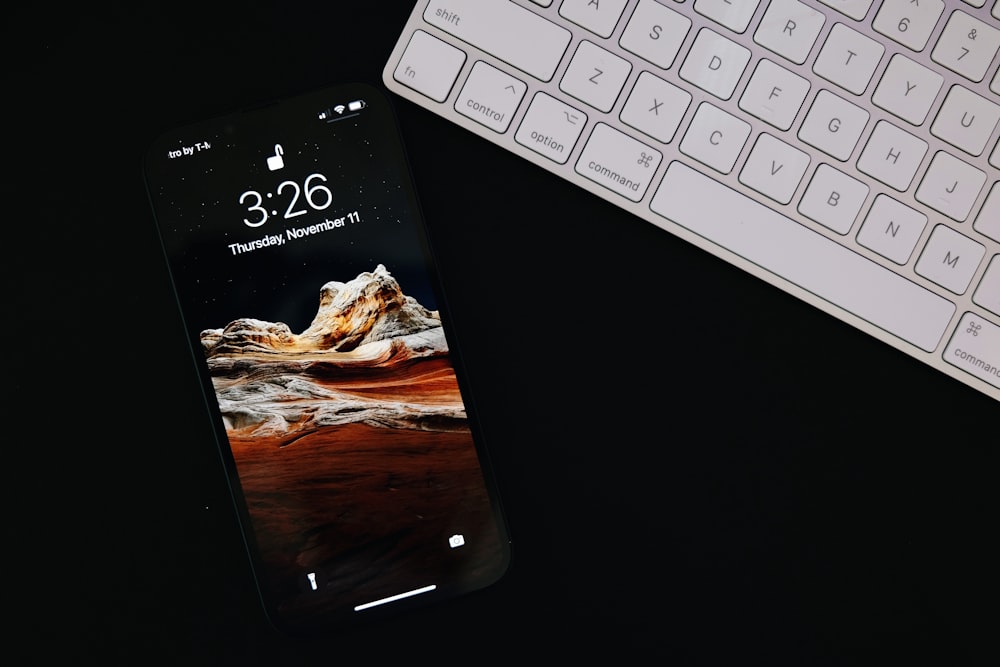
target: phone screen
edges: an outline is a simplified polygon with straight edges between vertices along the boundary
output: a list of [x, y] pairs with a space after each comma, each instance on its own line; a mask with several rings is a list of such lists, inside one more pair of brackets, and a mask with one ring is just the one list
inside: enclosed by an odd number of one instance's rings
[[308, 633], [343, 621], [378, 616], [482, 588], [501, 578], [509, 563], [509, 540], [468, 392], [395, 119], [384, 93], [368, 84], [348, 84], [177, 129], [159, 138], [144, 157], [145, 177], [164, 251], [264, 606], [275, 626], [292, 633]]

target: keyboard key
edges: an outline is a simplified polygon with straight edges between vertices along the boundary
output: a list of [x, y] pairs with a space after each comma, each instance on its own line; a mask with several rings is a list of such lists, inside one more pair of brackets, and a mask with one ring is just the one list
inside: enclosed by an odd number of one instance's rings
[[631, 70], [632, 66], [630, 62], [584, 39], [579, 45], [559, 85], [561, 90], [603, 112], [610, 111], [618, 97]]
[[986, 247], [942, 224], [935, 227], [914, 268], [918, 274], [957, 294], [964, 294], [968, 287], [985, 253]]
[[872, 97], [873, 102], [878, 106], [894, 114], [898, 117], [918, 127], [925, 121], [932, 105], [943, 83], [943, 76], [900, 54], [894, 54]]
[[973, 297], [973, 301], [984, 308], [997, 315], [1000, 315], [1000, 255], [994, 255]]
[[526, 85], [521, 81], [482, 61], [478, 61], [474, 65], [466, 82], [455, 103], [455, 110], [497, 132], [505, 133], [526, 91]]
[[975, 230], [980, 233], [999, 243], [1000, 243], [1000, 182], [995, 182], [992, 187], [988, 196], [973, 225]]
[[815, 73], [857, 95], [864, 93], [885, 51], [885, 46], [838, 22], [833, 27], [813, 67]]
[[945, 6], [942, 0], [924, 0], [917, 2], [910, 0], [885, 0], [873, 22], [873, 28], [880, 33], [913, 50], [918, 52], [923, 50]]
[[878, 194], [857, 236], [858, 243], [876, 252], [899, 265], [903, 265], [908, 262], [927, 223], [926, 215], [884, 194]]
[[986, 179], [986, 173], [958, 159], [943, 151], [939, 151], [934, 157], [915, 194], [917, 200], [957, 221], [962, 222], [967, 218], [973, 205], [981, 192]]
[[902, 192], [907, 190], [927, 150], [927, 143], [885, 121], [879, 121], [874, 130], [857, 163], [859, 170]]
[[943, 353], [943, 360], [989, 383], [995, 387], [1000, 387], [1000, 328], [971, 312], [966, 312]]
[[597, 183], [635, 202], [641, 201], [662, 158], [662, 153], [603, 123], [598, 123], [584, 148], [576, 165], [576, 172]]
[[569, 44], [571, 37], [570, 31], [512, 2], [483, 2], [479, 0], [430, 0], [422, 16], [426, 22], [454, 36], [543, 81], [550, 81]]
[[825, 22], [824, 14], [796, 0], [772, 0], [761, 21], [754, 35], [754, 41], [797, 64], [804, 64]]
[[858, 142], [870, 116], [869, 112], [825, 90], [820, 90], [798, 134], [799, 139], [842, 161], [849, 159]]
[[643, 70], [639, 76], [622, 110], [620, 117], [623, 122], [664, 143], [670, 143], [692, 99], [690, 93]]
[[458, 74], [466, 59], [466, 53], [423, 31], [414, 32], [404, 53], [394, 72], [394, 80], [438, 102], [442, 102], [447, 98]]
[[739, 101], [740, 108], [758, 118], [782, 130], [789, 130], [802, 105], [810, 87], [808, 80], [766, 59], [761, 59]]
[[737, 33], [743, 33], [748, 26], [761, 0], [746, 0], [739, 2], [732, 2], [732, 0], [696, 0], [694, 7], [695, 11], [707, 17]]
[[869, 187], [862, 182], [826, 164], [821, 164], [817, 169], [798, 207], [800, 213], [839, 234], [844, 235], [850, 231], [869, 193]]
[[730, 98], [750, 59], [750, 50], [708, 29], [703, 28], [698, 34], [679, 72], [682, 78], [723, 100]]
[[961, 11], [956, 10], [951, 15], [943, 33], [939, 38], [932, 53], [932, 60], [975, 82], [982, 81], [990, 64], [1000, 48], [1000, 29], [995, 28]]
[[739, 176], [741, 182], [768, 197], [782, 204], [789, 204], [810, 162], [810, 158], [808, 154], [781, 141], [763, 132], [758, 138]]
[[604, 0], [598, 3], [591, 0], [563, 0], [559, 9], [559, 14], [564, 17], [599, 36], [605, 38], [610, 37], [620, 18], [628, 0]]
[[651, 210], [666, 219], [661, 225], [668, 229], [671, 222], [688, 230], [778, 277], [926, 351], [936, 349], [955, 310], [951, 302], [857, 253], [706, 176], [676, 161], [670, 164], [650, 204]]
[[701, 103], [679, 147], [683, 153], [724, 174], [731, 171], [749, 135], [751, 127], [748, 123], [708, 103]]
[[822, 3], [856, 20], [860, 21], [864, 19], [874, 0], [818, 0]]
[[632, 14], [620, 39], [620, 45], [625, 49], [664, 69], [670, 68], [691, 26], [691, 19], [653, 0], [640, 0], [639, 4]]
[[515, 135], [515, 139], [518, 143], [559, 164], [565, 164], [587, 121], [588, 115], [542, 92], [537, 92], [534, 97]]
[[1000, 106], [978, 95], [959, 85], [953, 85], [931, 127], [931, 133], [976, 157], [982, 153], [990, 136], [1000, 120]]

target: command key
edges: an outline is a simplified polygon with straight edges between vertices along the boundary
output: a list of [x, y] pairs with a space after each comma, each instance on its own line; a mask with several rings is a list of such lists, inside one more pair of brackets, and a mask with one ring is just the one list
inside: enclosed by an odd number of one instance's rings
[[943, 357], [945, 361], [989, 383], [993, 386], [1000, 388], [1000, 327], [971, 312], [966, 312], [945, 350]]

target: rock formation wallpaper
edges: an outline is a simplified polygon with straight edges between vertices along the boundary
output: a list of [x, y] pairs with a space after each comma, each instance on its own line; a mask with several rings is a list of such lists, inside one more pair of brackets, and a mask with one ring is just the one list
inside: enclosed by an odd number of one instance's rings
[[[502, 552], [471, 431], [439, 314], [408, 297], [383, 264], [343, 282], [331, 281], [319, 287], [318, 309], [309, 327], [296, 334], [286, 324], [243, 317], [200, 336], [264, 568], [257, 573], [263, 585], [282, 601], [279, 612], [291, 620], [314, 611], [361, 603], [428, 585], [444, 586], [458, 574], [464, 580], [489, 577]], [[466, 544], [456, 548], [449, 545], [449, 536], [461, 534]]]

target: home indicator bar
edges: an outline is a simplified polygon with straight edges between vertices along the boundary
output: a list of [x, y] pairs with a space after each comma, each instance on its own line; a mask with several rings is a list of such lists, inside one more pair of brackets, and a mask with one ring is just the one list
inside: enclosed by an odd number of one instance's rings
[[354, 607], [354, 611], [360, 611], [385, 604], [432, 591], [436, 589], [436, 585], [431, 585], [377, 600], [362, 604]]

